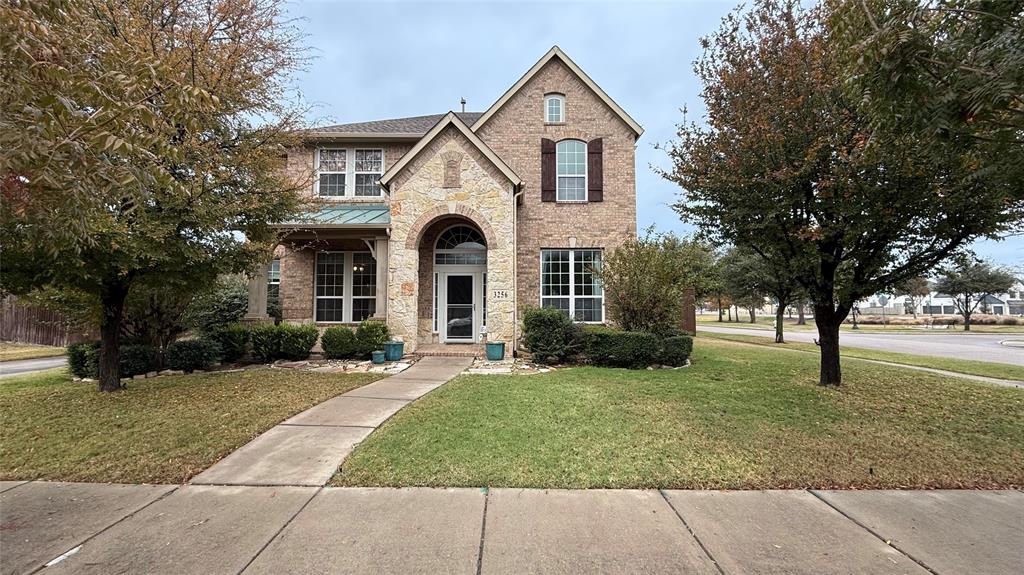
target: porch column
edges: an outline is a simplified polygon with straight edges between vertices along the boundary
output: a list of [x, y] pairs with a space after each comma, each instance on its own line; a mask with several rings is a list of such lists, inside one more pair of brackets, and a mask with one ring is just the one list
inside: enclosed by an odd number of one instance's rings
[[257, 321], [268, 319], [267, 304], [268, 264], [264, 262], [256, 268], [249, 276], [248, 281], [248, 306], [247, 313], [245, 317], [246, 320]]
[[388, 287], [388, 246], [389, 242], [388, 238], [379, 238], [375, 240], [375, 246], [374, 250], [376, 261], [376, 310], [374, 316], [379, 318], [386, 319], [387, 315]]

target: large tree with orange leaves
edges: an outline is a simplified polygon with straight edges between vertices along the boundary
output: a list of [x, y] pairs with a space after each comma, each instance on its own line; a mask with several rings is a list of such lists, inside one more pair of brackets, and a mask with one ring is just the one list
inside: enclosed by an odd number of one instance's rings
[[843, 88], [843, 63], [835, 51], [827, 14], [823, 9], [802, 10], [798, 1], [759, 0], [748, 10], [738, 10], [725, 18], [719, 30], [703, 41], [704, 53], [694, 67], [704, 86], [702, 95], [707, 112], [706, 124], [685, 123], [679, 127], [677, 140], [666, 147], [674, 167], [663, 174], [683, 188], [676, 210], [712, 238], [750, 249], [796, 280], [812, 299], [821, 353], [820, 384], [840, 385], [839, 329], [856, 301], [934, 268], [975, 238], [996, 233], [1012, 219], [1012, 190], [991, 183], [983, 173], [972, 173], [972, 167], [926, 150], [912, 136], [874, 139], [870, 124]]
[[298, 184], [285, 178], [282, 161], [302, 114], [289, 95], [289, 75], [303, 60], [299, 36], [282, 12], [283, 0], [13, 0], [0, 5], [0, 224], [3, 238], [1, 289], [19, 294], [43, 286], [81, 295], [101, 309], [100, 390], [119, 390], [118, 337], [129, 292], [141, 285], [173, 286], [185, 292], [210, 282], [217, 274], [247, 270], [267, 255], [276, 238], [271, 224], [300, 210]]

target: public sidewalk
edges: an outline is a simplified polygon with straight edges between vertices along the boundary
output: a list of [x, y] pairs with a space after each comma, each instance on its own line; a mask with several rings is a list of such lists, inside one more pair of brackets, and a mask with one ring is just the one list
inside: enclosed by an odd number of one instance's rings
[[182, 485], [170, 486], [3, 482], [0, 486], [0, 570], [4, 575], [25, 573], [266, 574], [347, 573], [416, 573], [513, 574], [528, 573], [869, 574], [1024, 574], [1024, 493], [1014, 491], [724, 491], [453, 489], [408, 488], [404, 489]]
[[445, 383], [466, 369], [471, 364], [472, 358], [425, 357], [400, 373], [361, 387], [321, 403], [273, 427], [192, 479], [191, 484], [255, 486], [321, 486], [326, 484], [353, 448], [387, 419], [406, 405]]

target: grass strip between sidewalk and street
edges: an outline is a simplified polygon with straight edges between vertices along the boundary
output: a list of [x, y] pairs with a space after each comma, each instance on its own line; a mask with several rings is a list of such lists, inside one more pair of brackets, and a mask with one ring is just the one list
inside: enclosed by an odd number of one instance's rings
[[160, 377], [130, 381], [126, 390], [114, 393], [99, 393], [94, 382], [73, 382], [64, 368], [0, 379], [0, 480], [45, 480], [128, 483], [182, 483], [279, 422], [318, 403], [380, 378], [378, 374], [334, 374], [266, 368], [232, 372]]
[[[852, 347], [842, 346], [840, 355], [844, 358], [851, 358], [882, 361], [912, 366], [925, 367], [959, 373], [1016, 381], [1024, 381], [1024, 366], [1017, 366], [1009, 364], [920, 355]], [[698, 333], [700, 338], [711, 338], [765, 346], [774, 348], [810, 352], [816, 354], [820, 351], [815, 344], [803, 342], [790, 342], [782, 344], [774, 343], [774, 335], [763, 336], [702, 331]]]
[[0, 362], [33, 359], [60, 356], [65, 355], [65, 348], [61, 347], [48, 346], [13, 342], [0, 342]]
[[844, 363], [844, 384], [837, 389], [817, 386], [818, 357], [804, 353], [783, 353], [767, 348], [698, 337], [689, 368], [634, 371], [587, 367], [559, 369], [540, 375], [463, 375], [405, 408], [357, 446], [332, 480], [334, 486], [475, 486], [551, 488], [688, 488], [699, 489], [836, 488], [989, 488], [1024, 486], [1024, 390], [861, 361]]

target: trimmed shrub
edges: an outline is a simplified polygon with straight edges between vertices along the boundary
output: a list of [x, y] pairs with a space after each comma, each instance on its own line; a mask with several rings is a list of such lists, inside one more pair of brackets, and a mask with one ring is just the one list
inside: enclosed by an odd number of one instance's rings
[[665, 337], [661, 343], [661, 351], [659, 359], [660, 363], [671, 366], [676, 367], [685, 365], [692, 351], [693, 345], [693, 338], [687, 335], [674, 335], [676, 336]]
[[282, 326], [271, 324], [261, 324], [254, 327], [250, 330], [250, 340], [252, 344], [252, 353], [255, 358], [263, 362], [271, 362], [280, 357], [281, 345], [281, 336]]
[[999, 323], [1001, 325], [1010, 325], [1008, 326], [1018, 325], [1018, 319], [1013, 317], [1000, 318]]
[[68, 361], [69, 370], [75, 377], [84, 378], [95, 378], [97, 374], [98, 351], [101, 343], [97, 341], [87, 341], [68, 345], [66, 349]]
[[236, 276], [226, 276], [219, 279], [211, 288], [200, 293], [191, 303], [186, 311], [185, 318], [186, 323], [202, 330], [207, 330], [215, 326], [236, 323], [245, 315], [248, 305], [248, 290], [246, 281]]
[[581, 339], [581, 329], [578, 325], [574, 324], [567, 314], [560, 310], [551, 308], [531, 308], [526, 310], [523, 315], [523, 343], [527, 350], [533, 354], [534, 360], [540, 363], [558, 363], [575, 354], [579, 350]]
[[159, 355], [156, 349], [147, 345], [121, 345], [119, 351], [119, 359], [120, 373], [121, 377], [130, 377], [146, 373], [157, 370], [159, 365]]
[[347, 327], [341, 326], [335, 326], [326, 329], [321, 336], [321, 346], [323, 349], [325, 357], [329, 359], [340, 359], [352, 357], [359, 352], [360, 348], [355, 332]]
[[172, 369], [184, 371], [190, 373], [198, 369], [207, 369], [220, 359], [221, 351], [217, 342], [206, 339], [179, 340], [169, 346], [166, 354], [168, 366]]
[[236, 323], [212, 327], [207, 333], [207, 337], [218, 344], [221, 348], [222, 356], [222, 360], [228, 362], [233, 362], [238, 360], [245, 355], [250, 337], [250, 330], [248, 326]]
[[280, 338], [280, 358], [295, 361], [308, 358], [313, 347], [317, 341], [319, 332], [315, 325], [309, 324], [298, 325], [290, 324], [280, 324], [279, 328]]
[[374, 351], [383, 351], [384, 345], [390, 338], [388, 327], [383, 321], [365, 320], [360, 323], [355, 333], [358, 346], [358, 353], [364, 356], [368, 355]]
[[642, 369], [656, 362], [661, 351], [661, 343], [655, 335], [644, 332], [632, 332], [603, 327], [585, 329], [584, 336], [584, 345], [586, 358], [594, 365], [610, 367], [623, 367], [633, 369]]

